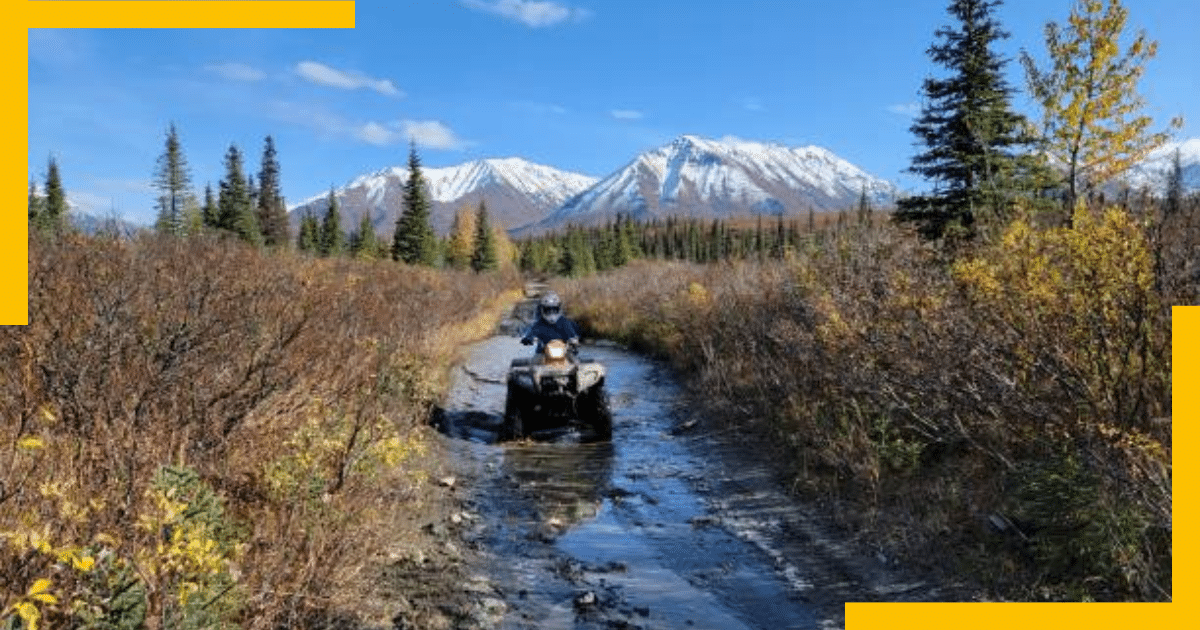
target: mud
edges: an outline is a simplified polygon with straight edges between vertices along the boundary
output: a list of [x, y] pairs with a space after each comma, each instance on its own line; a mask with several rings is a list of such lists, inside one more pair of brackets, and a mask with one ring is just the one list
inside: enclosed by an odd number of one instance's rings
[[609, 368], [608, 387], [614, 419], [613, 441], [588, 443], [569, 429], [517, 443], [497, 443], [505, 397], [504, 378], [510, 359], [530, 352], [513, 335], [517, 323], [510, 321], [497, 335], [471, 347], [435, 420], [445, 437], [464, 510], [452, 523], [473, 558], [465, 590], [471, 594], [472, 607], [461, 627], [509, 629], [676, 628], [744, 629], [843, 628], [845, 601], [941, 601], [960, 598], [955, 590], [916, 577], [830, 534], [819, 513], [794, 501], [784, 492], [770, 467], [732, 433], [707, 433], [710, 424], [692, 408], [668, 368], [612, 345], [590, 345], [586, 351]]

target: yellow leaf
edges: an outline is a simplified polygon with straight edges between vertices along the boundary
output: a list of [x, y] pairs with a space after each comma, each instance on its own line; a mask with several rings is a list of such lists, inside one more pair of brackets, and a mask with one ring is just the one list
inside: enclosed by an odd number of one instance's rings
[[29, 630], [36, 630], [38, 621], [40, 618], [40, 613], [34, 605], [28, 602], [20, 602], [14, 606], [17, 613]]
[[31, 436], [26, 436], [17, 441], [17, 445], [18, 449], [25, 450], [37, 450], [45, 447], [43, 440], [39, 437], [30, 435]]
[[48, 593], [39, 593], [41, 594], [32, 595], [31, 598], [35, 601], [40, 602], [46, 604], [56, 604], [58, 600], [55, 596]]
[[32, 596], [45, 592], [51, 587], [51, 581], [48, 579], [42, 578], [35, 581], [26, 594]]

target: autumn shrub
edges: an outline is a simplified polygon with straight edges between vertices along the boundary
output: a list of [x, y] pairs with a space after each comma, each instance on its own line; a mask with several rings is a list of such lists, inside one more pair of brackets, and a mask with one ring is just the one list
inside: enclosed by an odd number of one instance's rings
[[1120, 209], [1079, 209], [1070, 230], [1017, 219], [997, 240], [960, 247], [954, 259], [887, 224], [846, 226], [813, 235], [785, 261], [712, 265], [648, 264], [561, 283], [574, 315], [593, 331], [660, 354], [673, 362], [709, 408], [713, 424], [727, 423], [770, 438], [789, 462], [798, 488], [847, 503], [842, 516], [857, 529], [894, 542], [912, 560], [958, 562], [966, 572], [985, 565], [1006, 567], [986, 577], [1005, 596], [1059, 599], [1170, 599], [1170, 377], [1169, 310], [1157, 286], [1153, 224]]
[[364, 570], [403, 511], [413, 506], [422, 477], [415, 458], [427, 448], [425, 418], [440, 389], [454, 348], [471, 335], [485, 334], [478, 322], [495, 316], [487, 310], [514, 278], [411, 268], [386, 261], [308, 258], [285, 252], [257, 250], [213, 239], [144, 237], [130, 240], [72, 236], [29, 241], [29, 325], [0, 331], [0, 619], [40, 620], [50, 626], [133, 627], [301, 626], [353, 598], [368, 577]]

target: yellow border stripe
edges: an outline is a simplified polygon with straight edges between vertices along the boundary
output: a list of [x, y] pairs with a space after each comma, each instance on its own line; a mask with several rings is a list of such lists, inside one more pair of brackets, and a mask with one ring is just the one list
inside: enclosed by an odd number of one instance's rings
[[[1193, 492], [1197, 488], [1196, 457], [1195, 452], [1197, 419], [1200, 414], [1200, 321], [1200, 306], [1177, 306], [1173, 310], [1172, 361], [1172, 400], [1175, 419], [1180, 421], [1172, 423], [1173, 509], [1173, 591], [1175, 606], [1187, 605], [1190, 610], [1197, 602], [1196, 586], [1193, 581], [1200, 557], [1196, 540], [1185, 532], [1197, 532]], [[1180, 611], [1176, 615], [1177, 619], [1194, 618], [1193, 614]]]
[[354, 2], [349, 0], [337, 1], [276, 0], [270, 1], [225, 0], [221, 1], [186, 0], [166, 1], [97, 1], [76, 0], [72, 1], [27, 1], [27, 19], [25, 25], [30, 28], [278, 28], [354, 28]]
[[[3, 183], [3, 206], [0, 210], [0, 325], [23, 325], [27, 323], [28, 267], [27, 234], [29, 181], [25, 178], [30, 166], [28, 162], [28, 97], [27, 29], [23, 26], [0, 25], [0, 82], [15, 87], [12, 91], [15, 95], [0, 101], [0, 123], [11, 128], [5, 137], [14, 139], [13, 145], [0, 152], [0, 179]], [[22, 24], [17, 20], [7, 20], [11, 23]], [[40, 189], [45, 182], [39, 182]]]
[[[354, 2], [350, 0], [326, 1], [248, 1], [19, 1], [5, 0], [5, 24], [0, 25], [1, 82], [15, 87], [13, 95], [3, 101], [3, 122], [11, 127], [5, 137], [21, 140], [0, 155], [0, 166], [5, 184], [4, 209], [0, 214], [0, 325], [22, 325], [28, 323], [27, 174], [31, 165], [39, 173], [37, 165], [26, 164], [28, 153], [28, 28], [353, 28], [355, 24]], [[72, 166], [68, 163], [60, 163], [64, 186], [71, 188]]]

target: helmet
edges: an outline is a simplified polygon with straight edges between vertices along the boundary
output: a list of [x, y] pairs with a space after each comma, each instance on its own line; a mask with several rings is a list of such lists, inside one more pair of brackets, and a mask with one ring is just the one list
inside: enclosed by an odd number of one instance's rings
[[538, 310], [538, 315], [552, 325], [556, 323], [562, 313], [562, 303], [560, 297], [554, 292], [548, 292], [539, 299]]

